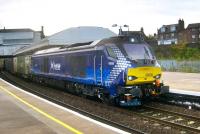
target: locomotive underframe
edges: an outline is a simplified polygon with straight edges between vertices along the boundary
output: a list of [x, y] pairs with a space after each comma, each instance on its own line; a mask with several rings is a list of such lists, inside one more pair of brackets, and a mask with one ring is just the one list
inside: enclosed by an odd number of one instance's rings
[[128, 106], [137, 106], [141, 105], [141, 99], [145, 98], [146, 97], [154, 97], [162, 93], [167, 92], [167, 88], [161, 83], [159, 87], [154, 84], [151, 83], [138, 85], [130, 86], [123, 86], [125, 87], [119, 86], [117, 88], [117, 95], [115, 96], [110, 96], [110, 93], [105, 88], [105, 87], [90, 85], [85, 85], [80, 83], [76, 83], [68, 81], [62, 81], [51, 78], [42, 77], [40, 76], [32, 75], [30, 78], [34, 81], [39, 83], [58, 87], [66, 90], [71, 93], [79, 95], [96, 97], [103, 101], [103, 102], [108, 103], [113, 105]]
[[140, 105], [142, 104], [138, 102], [141, 102], [141, 99], [143, 99], [147, 97], [153, 97], [158, 96], [161, 92], [161, 90], [163, 86], [162, 82], [159, 86], [154, 85], [156, 84], [150, 83], [146, 83], [148, 84], [144, 84], [129, 86], [119, 86], [117, 89], [118, 94], [120, 99], [119, 104], [122, 106], [129, 106]]

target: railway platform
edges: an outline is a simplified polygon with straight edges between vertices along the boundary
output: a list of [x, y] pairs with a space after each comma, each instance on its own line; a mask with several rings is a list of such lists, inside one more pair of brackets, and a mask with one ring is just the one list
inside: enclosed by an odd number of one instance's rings
[[174, 72], [163, 72], [162, 76], [162, 80], [163, 80], [165, 84], [170, 86], [170, 92], [181, 93], [187, 94], [196, 95], [200, 96], [200, 73], [190, 73]]
[[122, 133], [126, 134], [127, 132], [121, 130], [99, 122], [75, 112], [43, 99], [14, 86], [1, 79], [0, 80], [0, 133], [3, 134], [27, 134], [25, 133], [32, 134], [84, 134], [82, 133], [89, 134], [113, 134]]

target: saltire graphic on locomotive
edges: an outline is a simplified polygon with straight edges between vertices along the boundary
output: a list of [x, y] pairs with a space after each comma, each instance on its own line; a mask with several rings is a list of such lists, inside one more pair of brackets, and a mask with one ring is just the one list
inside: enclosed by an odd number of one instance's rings
[[32, 63], [31, 70], [33, 77], [40, 76], [45, 81], [52, 79], [62, 81], [65, 83], [65, 87], [68, 88], [73, 89], [73, 91], [79, 94], [83, 94], [91, 96], [95, 96], [99, 98], [103, 101], [116, 104], [122, 106], [136, 106], [141, 105], [141, 98], [147, 97], [154, 97], [166, 92], [168, 92], [168, 87], [160, 82], [161, 74], [161, 68], [156, 59], [154, 54], [151, 49], [150, 46], [141, 39], [137, 37], [131, 36], [118, 36], [110, 38], [82, 44], [74, 44], [70, 46], [64, 47], [59, 48], [54, 51], [51, 50], [39, 51], [32, 55]]

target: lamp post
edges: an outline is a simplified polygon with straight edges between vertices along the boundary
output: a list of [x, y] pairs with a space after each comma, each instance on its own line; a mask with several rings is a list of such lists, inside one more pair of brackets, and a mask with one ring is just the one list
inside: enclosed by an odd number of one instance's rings
[[113, 24], [112, 27], [119, 27], [119, 35], [122, 35], [123, 30], [122, 32], [122, 27], [124, 27], [128, 28], [128, 33], [129, 31], [129, 25], [124, 24], [126, 25], [121, 25]]
[[126, 25], [126, 24], [122, 27], [127, 27], [128, 29], [128, 33], [129, 31], [129, 25]]

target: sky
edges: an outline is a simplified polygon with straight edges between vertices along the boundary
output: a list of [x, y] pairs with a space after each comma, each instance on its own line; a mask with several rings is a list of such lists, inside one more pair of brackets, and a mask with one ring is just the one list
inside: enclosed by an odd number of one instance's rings
[[[119, 31], [117, 27], [113, 28], [112, 26], [113, 24], [124, 25], [124, 24], [129, 25], [129, 29], [136, 31], [143, 27], [146, 35], [152, 34], [157, 32], [157, 29], [164, 25], [177, 23], [179, 18], [184, 19], [185, 23], [185, 27], [191, 23], [200, 23], [200, 0], [0, 0], [0, 29], [5, 28], [9, 29], [14, 28], [30, 28], [34, 30], [40, 30], [42, 25], [44, 27], [44, 31], [46, 35], [51, 35], [55, 33], [71, 27], [84, 26], [98, 26], [108, 28], [115, 32]], [[122, 29], [127, 30], [127, 27]]]

